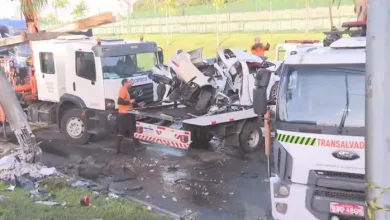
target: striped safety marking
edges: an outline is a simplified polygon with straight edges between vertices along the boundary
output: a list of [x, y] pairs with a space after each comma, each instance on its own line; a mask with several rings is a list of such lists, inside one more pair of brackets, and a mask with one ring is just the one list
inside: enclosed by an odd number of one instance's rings
[[291, 143], [296, 144], [312, 146], [316, 146], [316, 138], [306, 137], [292, 135], [282, 134], [277, 134], [277, 135], [276, 139], [281, 142]]
[[180, 143], [172, 141], [166, 140], [159, 138], [148, 136], [137, 133], [135, 133], [134, 136], [135, 138], [146, 141], [171, 146], [177, 148], [183, 149], [187, 149], [189, 148], [189, 144]]

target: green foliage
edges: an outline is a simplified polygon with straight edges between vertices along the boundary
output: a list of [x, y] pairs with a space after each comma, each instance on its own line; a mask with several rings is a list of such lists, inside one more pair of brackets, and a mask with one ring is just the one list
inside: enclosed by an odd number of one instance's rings
[[58, 18], [55, 14], [51, 12], [52, 13], [48, 13], [48, 15], [43, 19], [47, 22], [51, 24], [55, 24], [59, 22], [58, 19]]
[[[10, 197], [5, 201], [0, 201], [0, 220], [7, 220], [11, 219], [20, 220], [35, 220], [64, 219], [74, 220], [97, 219], [124, 220], [122, 219], [153, 220], [169, 220], [169, 218], [155, 214], [149, 211], [144, 207], [138, 204], [119, 199], [106, 199], [104, 195], [100, 195], [96, 198], [92, 193], [80, 188], [69, 188], [66, 182], [59, 180], [53, 180], [40, 185], [47, 188], [49, 192], [56, 195], [55, 201], [60, 202], [58, 203], [66, 202], [66, 206], [50, 206], [37, 204], [33, 204], [33, 200], [41, 200], [44, 198], [29, 198], [27, 193], [18, 187], [15, 191], [0, 193], [4, 196]], [[86, 207], [80, 205], [80, 198], [85, 195], [88, 195], [91, 200], [92, 206]], [[8, 186], [0, 182], [0, 188], [4, 189]]]
[[[269, 11], [269, 0], [230, 0], [226, 3], [224, 3], [224, 7], [220, 9], [220, 13], [233, 13], [250, 12], [254, 12]], [[183, 12], [179, 15], [204, 15], [215, 14], [215, 7], [213, 4], [212, 0], [181, 0], [181, 2], [185, 3], [183, 8], [179, 9]], [[158, 11], [155, 15], [154, 10], [154, 0], [140, 0], [134, 4], [138, 7], [134, 7], [133, 18], [161, 17], [165, 16], [165, 11]], [[272, 0], [272, 10], [284, 10], [297, 9], [305, 7], [305, 0]], [[310, 1], [310, 8], [328, 7], [328, 0], [307, 0]], [[340, 5], [353, 5], [353, 2], [349, 0], [342, 0]], [[335, 4], [338, 3], [339, 0], [335, 0]], [[203, 3], [201, 4], [197, 3], [198, 1]], [[156, 4], [159, 2], [156, 0]]]
[[84, 0], [81, 0], [75, 7], [72, 12], [72, 14], [74, 17], [75, 18], [79, 18], [84, 17], [86, 12], [88, 11], [88, 7], [85, 2]]
[[48, 5], [48, 0], [32, 0], [30, 3], [30, 5], [27, 1], [23, 0], [20, 0], [20, 4], [21, 4], [22, 11], [27, 12], [35, 11], [39, 11]]
[[69, 1], [67, 0], [54, 0], [54, 3], [53, 1], [52, 6], [56, 9], [61, 9], [65, 8], [69, 6]]
[[225, 2], [225, 0], [212, 0], [212, 2], [217, 11], [222, 7], [224, 6]]

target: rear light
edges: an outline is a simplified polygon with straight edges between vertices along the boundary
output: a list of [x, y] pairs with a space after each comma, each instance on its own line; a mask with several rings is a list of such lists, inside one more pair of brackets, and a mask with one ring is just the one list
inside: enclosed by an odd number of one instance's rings
[[176, 139], [178, 139], [183, 143], [188, 143], [189, 139], [189, 136], [184, 135], [180, 135], [176, 137], [178, 138]]
[[143, 133], [143, 127], [138, 127], [138, 125], [136, 128], [136, 132], [140, 134]]

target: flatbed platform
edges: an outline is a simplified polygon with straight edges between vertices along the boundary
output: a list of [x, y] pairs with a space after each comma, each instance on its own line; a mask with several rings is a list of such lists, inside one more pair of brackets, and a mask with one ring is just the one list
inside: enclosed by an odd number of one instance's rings
[[128, 112], [142, 117], [149, 117], [164, 120], [175, 122], [181, 122], [181, 121], [194, 118], [191, 114], [191, 109], [188, 107], [182, 105], [178, 105], [175, 109], [174, 103], [169, 105], [163, 105], [134, 109]]

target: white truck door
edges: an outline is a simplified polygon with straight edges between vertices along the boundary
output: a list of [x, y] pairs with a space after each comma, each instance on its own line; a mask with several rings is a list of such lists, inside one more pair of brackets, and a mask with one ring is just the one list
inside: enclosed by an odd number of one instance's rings
[[74, 56], [75, 64], [73, 67], [75, 71], [75, 76], [69, 78], [71, 82], [72, 94], [82, 99], [87, 107], [92, 109], [101, 110], [105, 110], [105, 105], [103, 83], [103, 78], [101, 72], [102, 72], [101, 68], [96, 68], [96, 66], [101, 66], [100, 59], [95, 59], [95, 56], [92, 50], [85, 49], [81, 50], [75, 51]]
[[39, 66], [35, 69], [35, 73], [37, 81], [38, 87], [38, 99], [44, 101], [59, 102], [58, 85], [58, 73], [56, 73], [55, 59], [52, 52], [45, 52], [41, 51], [33, 56], [38, 57], [39, 61]]

